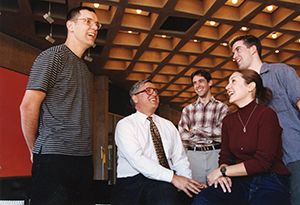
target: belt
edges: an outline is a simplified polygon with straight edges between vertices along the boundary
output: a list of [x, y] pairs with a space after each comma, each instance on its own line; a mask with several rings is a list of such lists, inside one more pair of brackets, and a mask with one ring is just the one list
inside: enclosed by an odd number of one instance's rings
[[221, 149], [221, 142], [220, 144], [212, 145], [197, 147], [192, 147], [188, 146], [188, 150], [197, 151], [203, 151], [203, 152], [212, 150]]

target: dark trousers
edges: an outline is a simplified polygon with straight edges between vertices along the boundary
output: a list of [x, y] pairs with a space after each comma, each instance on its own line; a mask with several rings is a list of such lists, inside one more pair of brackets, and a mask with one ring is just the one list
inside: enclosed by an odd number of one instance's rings
[[206, 205], [259, 205], [289, 205], [290, 192], [289, 185], [289, 178], [288, 176], [273, 174], [261, 174], [257, 175], [244, 177], [232, 177], [232, 182], [231, 193], [224, 193], [220, 186], [218, 184], [218, 188], [214, 188], [214, 185], [207, 188], [203, 190], [196, 196], [194, 200], [193, 205], [205, 204]]
[[77, 156], [55, 155], [34, 154], [33, 159], [32, 173], [33, 183], [31, 194], [31, 200], [30, 205], [54, 205], [85, 204], [94, 204], [93, 195], [93, 163], [92, 156]]
[[174, 205], [178, 204], [178, 192], [176, 188], [170, 183], [149, 179], [145, 177], [141, 174], [139, 174], [132, 177], [122, 178], [118, 178], [115, 186], [112, 192], [111, 199], [111, 205], [136, 205], [140, 204], [151, 205], [155, 204], [156, 205]]

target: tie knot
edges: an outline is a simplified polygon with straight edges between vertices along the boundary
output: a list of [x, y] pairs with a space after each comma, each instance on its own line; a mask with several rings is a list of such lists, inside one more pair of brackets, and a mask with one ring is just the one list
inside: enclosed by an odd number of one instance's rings
[[146, 120], [150, 120], [148, 121], [153, 122], [152, 117], [150, 116], [146, 118], [148, 119]]

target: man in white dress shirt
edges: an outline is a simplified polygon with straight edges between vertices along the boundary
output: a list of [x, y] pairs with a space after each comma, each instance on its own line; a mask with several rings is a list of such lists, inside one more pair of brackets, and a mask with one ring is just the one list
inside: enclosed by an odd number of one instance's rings
[[[117, 181], [112, 193], [111, 204], [171, 204], [173, 205], [178, 203], [178, 189], [184, 191], [188, 196], [192, 197], [191, 192], [197, 194], [202, 189], [207, 186], [192, 179], [191, 171], [189, 165], [181, 140], [180, 136], [175, 126], [169, 121], [154, 114], [159, 104], [159, 100], [158, 91], [150, 80], [143, 80], [136, 83], [130, 90], [131, 102], [135, 107], [136, 113], [130, 115], [119, 121], [116, 128], [115, 139], [118, 150]], [[150, 129], [150, 121], [146, 118], [150, 116], [157, 127], [162, 141], [163, 147], [170, 169], [163, 167], [159, 162], [152, 139]]]

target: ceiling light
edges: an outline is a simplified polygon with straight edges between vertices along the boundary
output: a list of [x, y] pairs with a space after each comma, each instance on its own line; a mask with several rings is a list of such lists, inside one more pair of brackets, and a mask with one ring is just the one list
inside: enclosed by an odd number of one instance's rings
[[136, 9], [136, 13], [139, 14], [143, 13], [142, 12], [142, 10], [140, 9]]
[[268, 11], [272, 11], [273, 10], [273, 6], [271, 5], [270, 4], [267, 8]]
[[166, 38], [167, 36], [166, 35], [162, 35], [162, 38]]
[[129, 34], [133, 33], [131, 32], [133, 31], [128, 31]]
[[55, 41], [55, 40], [52, 36], [52, 26], [51, 24], [50, 30], [50, 34], [45, 37], [46, 40], [53, 44]]
[[273, 39], [276, 39], [277, 38], [277, 34], [275, 33], [273, 33], [272, 36]]
[[232, 3], [235, 4], [239, 1], [237, 0], [232, 0]]
[[277, 48], [277, 50], [275, 50], [275, 53], [279, 53], [280, 52]]
[[245, 31], [249, 28], [245, 27], [240, 28], [244, 31]]
[[90, 55], [90, 49], [88, 49], [88, 53], [85, 57], [84, 55], [84, 60], [89, 61], [87, 62], [92, 62], [93, 60], [93, 59]]
[[101, 5], [98, 3], [94, 3], [94, 7], [97, 8]]
[[213, 27], [216, 23], [215, 21], [210, 21], [210, 23]]
[[49, 22], [51, 25], [54, 21], [54, 20], [51, 16], [51, 2], [49, 2], [49, 10], [47, 14], [46, 12], [43, 16], [43, 18]]
[[229, 45], [225, 42], [223, 43], [220, 44], [224, 46], [225, 46]]
[[195, 40], [194, 38], [194, 42], [197, 42], [196, 38]]

